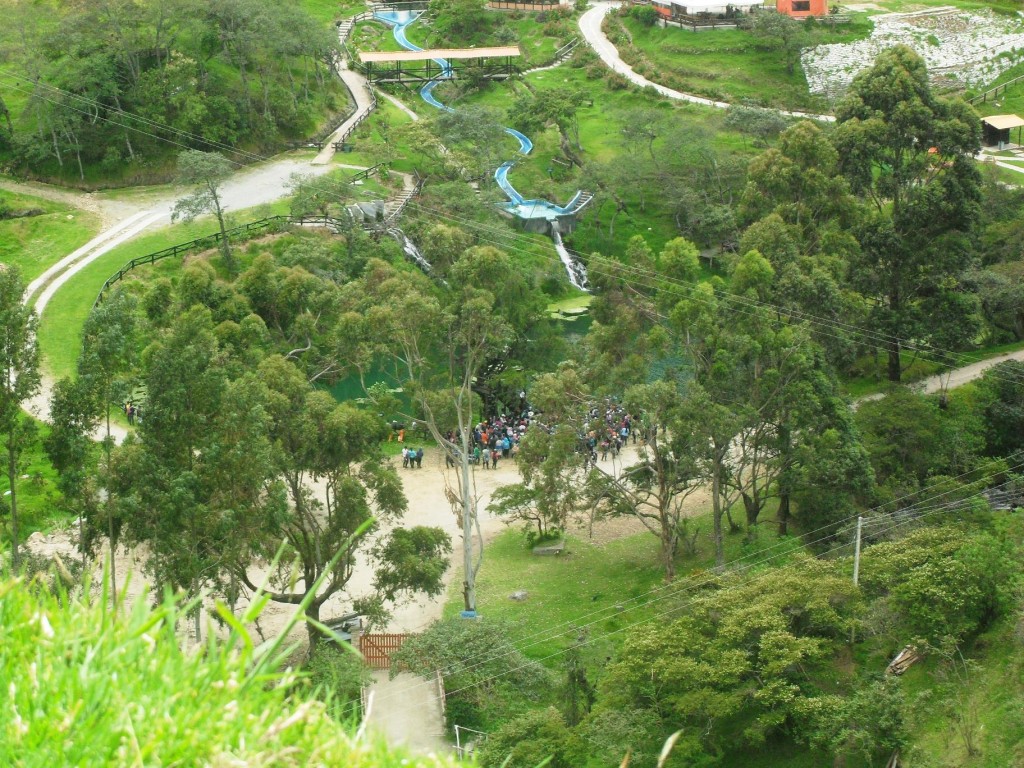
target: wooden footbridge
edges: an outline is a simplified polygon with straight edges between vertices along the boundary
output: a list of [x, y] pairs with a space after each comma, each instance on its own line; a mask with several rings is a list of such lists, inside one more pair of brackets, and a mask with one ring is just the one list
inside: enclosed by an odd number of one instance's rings
[[430, 49], [419, 51], [371, 52], [360, 52], [358, 56], [360, 67], [371, 83], [398, 83], [410, 85], [422, 84], [436, 79], [461, 78], [500, 80], [506, 79], [519, 71], [512, 61], [522, 55], [517, 45], [496, 47], [465, 49]]

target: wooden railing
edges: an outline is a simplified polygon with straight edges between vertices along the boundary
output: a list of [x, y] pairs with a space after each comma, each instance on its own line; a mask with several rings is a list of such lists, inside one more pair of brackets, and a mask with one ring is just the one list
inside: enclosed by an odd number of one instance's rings
[[372, 87], [367, 84], [367, 89], [369, 93], [371, 101], [369, 108], [351, 124], [348, 128], [333, 144], [335, 151], [341, 151], [346, 140], [350, 137], [357, 127], [363, 123], [372, 113], [376, 108], [378, 104], [375, 92]]
[[177, 256], [197, 250], [204, 250], [218, 246], [226, 236], [230, 239], [236, 237], [250, 236], [254, 233], [267, 230], [273, 226], [301, 222], [302, 217], [278, 215], [261, 219], [226, 231], [223, 235], [219, 232], [183, 243], [177, 244], [165, 249], [132, 259], [104, 282], [94, 303], [93, 308], [102, 302], [105, 294], [113, 285], [138, 266], [152, 264], [163, 259]]
[[388, 163], [382, 162], [358, 172], [347, 179], [350, 184], [360, 180], [364, 180], [388, 167]]
[[979, 103], [986, 103], [989, 98], [995, 99], [1002, 93], [1006, 91], [1008, 87], [1024, 80], [1024, 75], [1021, 75], [969, 99], [968, 103], [975, 105]]
[[[276, 226], [299, 225], [317, 225], [339, 230], [347, 229], [351, 223], [328, 216], [305, 216], [275, 215], [229, 229], [222, 235], [220, 231], [132, 259], [104, 282], [93, 305], [94, 308], [103, 301], [105, 295], [114, 284], [120, 281], [130, 272], [137, 267], [151, 264], [166, 258], [178, 256], [198, 250], [206, 250], [220, 245], [226, 234], [228, 240], [250, 237], [254, 234], [272, 229]], [[358, 172], [347, 180], [351, 183], [368, 177], [388, 167], [386, 163], [379, 163]], [[422, 188], [424, 181], [420, 178], [412, 194], [417, 194]], [[392, 218], [408, 203], [406, 198]]]

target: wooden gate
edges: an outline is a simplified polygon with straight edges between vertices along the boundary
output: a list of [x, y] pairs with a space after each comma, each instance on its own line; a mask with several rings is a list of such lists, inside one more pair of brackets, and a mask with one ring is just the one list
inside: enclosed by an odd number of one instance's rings
[[404, 634], [373, 633], [359, 635], [359, 650], [368, 666], [374, 669], [390, 669], [390, 654], [400, 648], [409, 635]]

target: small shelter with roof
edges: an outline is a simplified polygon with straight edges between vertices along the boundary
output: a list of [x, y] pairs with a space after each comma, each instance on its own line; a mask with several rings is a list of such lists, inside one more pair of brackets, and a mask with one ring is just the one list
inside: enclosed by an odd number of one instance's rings
[[1021, 130], [1024, 125], [1024, 119], [1014, 114], [988, 116], [981, 119], [984, 133], [984, 141], [986, 145], [1002, 148], [1011, 142], [1012, 129], [1017, 128], [1017, 145], [1021, 144]]

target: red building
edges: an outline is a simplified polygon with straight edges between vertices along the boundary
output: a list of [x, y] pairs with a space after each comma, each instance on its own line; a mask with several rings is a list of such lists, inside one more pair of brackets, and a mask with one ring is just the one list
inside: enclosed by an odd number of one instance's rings
[[776, 10], [780, 13], [784, 13], [792, 17], [801, 18], [812, 16], [823, 16], [828, 14], [828, 5], [827, 0], [776, 0]]

